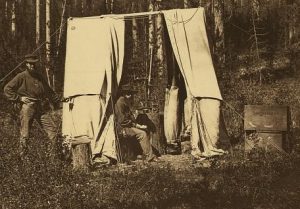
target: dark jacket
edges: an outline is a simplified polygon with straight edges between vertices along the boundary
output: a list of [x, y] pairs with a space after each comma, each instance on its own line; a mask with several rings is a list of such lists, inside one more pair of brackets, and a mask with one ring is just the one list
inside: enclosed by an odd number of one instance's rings
[[128, 100], [123, 96], [120, 96], [115, 105], [115, 120], [117, 124], [118, 129], [126, 127], [132, 127], [135, 122], [135, 119], [130, 108], [130, 105]]
[[9, 100], [14, 101], [16, 102], [21, 100], [19, 99], [23, 96], [24, 96], [32, 98], [36, 100], [42, 101], [47, 99], [55, 105], [58, 105], [59, 101], [59, 99], [57, 95], [49, 86], [40, 75], [32, 75], [27, 71], [25, 71], [20, 73], [16, 76], [9, 82], [8, 82], [4, 88], [4, 92], [6, 96]]

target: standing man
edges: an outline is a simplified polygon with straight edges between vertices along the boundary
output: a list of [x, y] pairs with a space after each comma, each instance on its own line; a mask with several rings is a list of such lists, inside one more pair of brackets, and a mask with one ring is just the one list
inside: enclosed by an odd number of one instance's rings
[[56, 136], [57, 132], [57, 127], [55, 123], [50, 115], [45, 113], [50, 109], [49, 102], [51, 102], [54, 107], [58, 107], [59, 103], [59, 98], [44, 80], [41, 75], [38, 71], [36, 64], [38, 62], [38, 58], [33, 55], [26, 55], [25, 58], [26, 66], [26, 70], [22, 72], [17, 75], [9, 82], [8, 82], [4, 88], [4, 92], [7, 98], [11, 101], [21, 105], [20, 112], [20, 120], [21, 124], [20, 131], [20, 144], [19, 146], [21, 159], [27, 152], [27, 144], [31, 127], [32, 127], [33, 120], [36, 120], [45, 131], [50, 139], [50, 146], [48, 146], [48, 150], [52, 150]]
[[131, 104], [133, 95], [135, 92], [128, 86], [123, 86], [121, 90], [121, 95], [117, 101], [115, 105], [115, 111], [116, 123], [117, 133], [122, 135], [125, 137], [135, 137], [138, 141], [142, 149], [145, 159], [149, 162], [158, 161], [157, 157], [154, 155], [150, 141], [149, 136], [150, 135], [146, 132], [147, 126], [143, 125], [137, 124], [131, 110]]

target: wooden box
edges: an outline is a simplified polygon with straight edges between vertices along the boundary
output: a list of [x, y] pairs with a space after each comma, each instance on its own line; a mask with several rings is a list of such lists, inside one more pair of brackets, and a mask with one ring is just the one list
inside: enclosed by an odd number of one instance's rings
[[278, 150], [280, 151], [287, 150], [288, 144], [289, 120], [289, 110], [287, 106], [271, 105], [273, 106], [261, 105], [245, 105], [244, 114], [244, 119], [245, 141], [245, 150], [249, 150], [256, 146], [265, 148]]

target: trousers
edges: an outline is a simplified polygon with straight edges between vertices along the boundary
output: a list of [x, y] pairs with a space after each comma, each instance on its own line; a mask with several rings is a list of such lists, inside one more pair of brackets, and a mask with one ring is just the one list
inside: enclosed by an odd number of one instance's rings
[[149, 135], [146, 131], [133, 127], [129, 127], [131, 128], [124, 128], [124, 132], [125, 131], [127, 136], [130, 137], [135, 137], [138, 141], [142, 149], [143, 153], [144, 154], [147, 161], [151, 161], [155, 156], [153, 152], [153, 150], [150, 142]]
[[52, 118], [50, 114], [44, 113], [42, 112], [39, 104], [37, 103], [32, 102], [30, 103], [22, 104], [22, 107], [20, 113], [20, 120], [21, 124], [20, 131], [20, 138], [21, 152], [25, 150], [21, 150], [27, 148], [27, 143], [28, 139], [30, 136], [30, 130], [32, 126], [34, 120], [36, 120], [44, 131], [46, 132], [49, 139], [49, 144], [48, 149], [52, 150], [54, 145], [57, 132], [57, 126]]

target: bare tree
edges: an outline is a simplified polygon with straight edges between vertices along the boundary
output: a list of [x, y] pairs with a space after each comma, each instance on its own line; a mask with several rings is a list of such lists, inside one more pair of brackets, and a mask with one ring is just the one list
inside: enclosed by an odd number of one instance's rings
[[106, 12], [106, 13], [110, 13], [110, 8], [109, 1], [107, 0], [105, 0]]
[[113, 13], [114, 9], [114, 0], [111, 0], [110, 9], [110, 13]]
[[[136, 18], [133, 18], [132, 21], [132, 31], [133, 47], [133, 58], [136, 58], [137, 54], [138, 42], [138, 26]], [[132, 1], [131, 6], [131, 12], [136, 12], [136, 2], [134, 1]]]
[[51, 33], [50, 16], [50, 6], [51, 0], [46, 0], [46, 72], [48, 83], [53, 89], [54, 87], [54, 76], [52, 76], [52, 80], [51, 82], [51, 77], [50, 73], [51, 73], [50, 69], [50, 65], [51, 57], [50, 59], [51, 52], [50, 54], [51, 40]]
[[12, 2], [11, 11], [11, 33], [12, 37], [15, 37], [16, 33], [16, 2], [15, 0]]
[[57, 43], [57, 47], [56, 56], [58, 56], [59, 52], [59, 50], [61, 43], [62, 36], [64, 27], [65, 13], [66, 12], [67, 0], [64, 0], [62, 7], [61, 19], [59, 29], [58, 39]]
[[188, 8], [188, 0], [183, 0], [183, 4], [184, 8]]
[[212, 3], [213, 14], [214, 20], [214, 28], [215, 46], [215, 50], [218, 58], [218, 62], [220, 66], [224, 66], [225, 64], [225, 46], [224, 27], [223, 17], [224, 11], [224, 1], [222, 0], [213, 0]]
[[[154, 35], [155, 31], [154, 24], [154, 17], [153, 15], [149, 15], [149, 23], [148, 21], [149, 27], [148, 32], [149, 52], [148, 51], [150, 59], [149, 64], [148, 77], [147, 94], [149, 98], [150, 92], [150, 88], [151, 78], [153, 62], [153, 58], [154, 40]], [[154, 5], [152, 0], [150, 0], [149, 3], [148, 11], [151, 12], [155, 11], [154, 10]]]
[[40, 40], [40, 0], [36, 0], [36, 44], [38, 47]]
[[[164, 32], [163, 25], [163, 19], [162, 14], [157, 14], [159, 15], [156, 15], [155, 21], [156, 43], [157, 47], [156, 55], [156, 59], [158, 62], [158, 74], [161, 78], [165, 69], [165, 58], [164, 53], [163, 34], [163, 30]], [[161, 0], [160, 1], [156, 1], [155, 7], [155, 11], [159, 11], [161, 6]]]
[[[149, 15], [149, 40], [148, 38], [149, 42], [149, 51], [153, 51], [154, 39], [154, 23], [153, 19], [154, 19], [153, 15]], [[150, 0], [149, 3], [148, 11], [151, 12], [155, 11], [154, 10], [154, 5], [152, 1], [153, 0]]]

